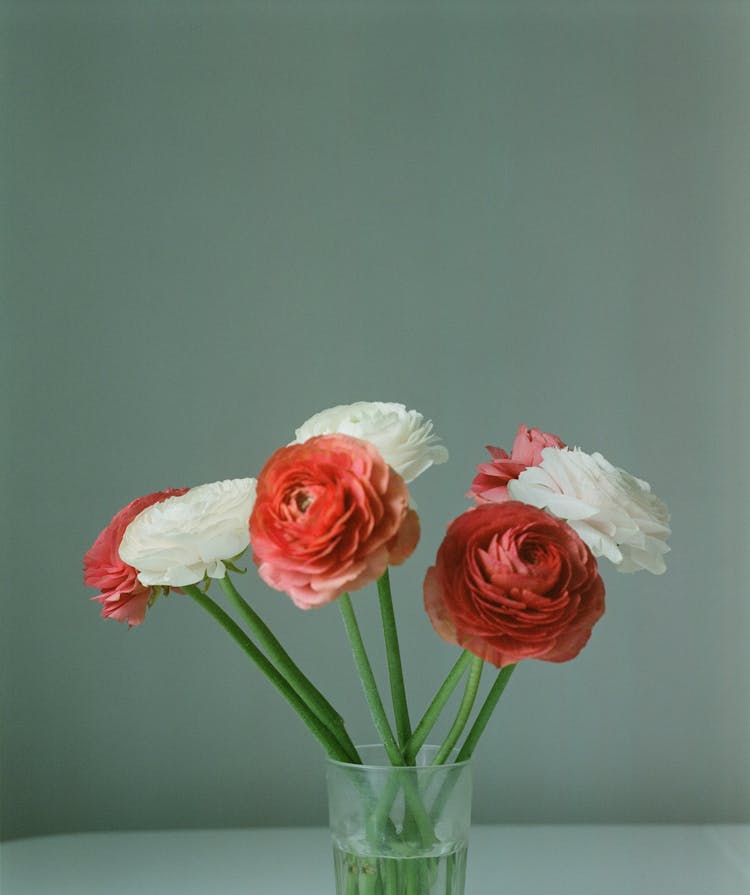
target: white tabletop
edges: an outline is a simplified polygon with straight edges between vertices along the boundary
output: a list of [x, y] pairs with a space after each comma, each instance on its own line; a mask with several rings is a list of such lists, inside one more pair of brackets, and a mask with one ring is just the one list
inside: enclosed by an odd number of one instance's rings
[[[335, 895], [328, 830], [319, 828], [73, 834], [11, 841], [0, 845], [0, 892], [4, 895], [304, 895]], [[470, 841], [466, 895], [663, 895], [745, 895], [750, 892], [750, 825], [674, 826], [669, 825], [531, 826], [474, 826]]]

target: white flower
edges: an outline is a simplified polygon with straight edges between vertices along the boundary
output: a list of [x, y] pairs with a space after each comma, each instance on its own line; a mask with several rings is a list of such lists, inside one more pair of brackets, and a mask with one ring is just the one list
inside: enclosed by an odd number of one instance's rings
[[526, 468], [518, 478], [507, 483], [511, 498], [545, 509], [553, 515], [566, 520], [596, 556], [605, 555], [621, 572], [632, 572], [645, 569], [655, 574], [662, 574], [666, 568], [663, 555], [670, 550], [665, 541], [670, 534], [669, 513], [665, 504], [651, 492], [649, 484], [612, 465], [599, 452], [589, 455], [578, 449], [544, 448], [540, 466]]
[[199, 582], [206, 576], [219, 579], [225, 575], [224, 561], [239, 555], [249, 544], [249, 519], [255, 500], [256, 480], [251, 478], [222, 481], [198, 486], [179, 496], [175, 496], [147, 508], [134, 518], [125, 531], [119, 549], [121, 559], [138, 570], [141, 583], [148, 586], [165, 585], [177, 587]]
[[302, 443], [315, 436], [338, 433], [359, 438], [374, 444], [385, 460], [408, 484], [432, 465], [445, 462], [448, 458], [448, 451], [443, 445], [437, 444], [438, 436], [432, 434], [432, 423], [415, 410], [407, 410], [403, 404], [379, 402], [357, 402], [352, 404], [335, 406], [314, 415], [295, 431], [296, 438], [294, 443]]

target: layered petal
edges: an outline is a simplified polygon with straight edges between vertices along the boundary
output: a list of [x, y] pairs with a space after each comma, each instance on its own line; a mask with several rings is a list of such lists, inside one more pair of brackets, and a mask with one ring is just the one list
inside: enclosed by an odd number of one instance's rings
[[185, 493], [188, 489], [166, 489], [134, 500], [116, 514], [108, 525], [100, 534], [84, 557], [84, 584], [100, 589], [101, 593], [93, 599], [101, 603], [103, 616], [127, 623], [131, 626], [139, 625], [143, 620], [152, 596], [151, 587], [138, 580], [138, 570], [120, 557], [119, 548], [125, 532], [132, 520], [149, 507]]
[[250, 538], [259, 574], [271, 587], [286, 592], [299, 608], [313, 608], [330, 602], [344, 592], [357, 590], [380, 577], [389, 565], [401, 564], [413, 551], [420, 535], [417, 513], [409, 507], [409, 492], [401, 476], [390, 468], [372, 443], [344, 434], [314, 436], [302, 443], [281, 448], [267, 461], [258, 479], [257, 499], [250, 521]]
[[466, 497], [472, 497], [477, 504], [502, 502], [511, 499], [508, 492], [508, 483], [516, 479], [528, 468], [538, 465], [541, 461], [542, 450], [549, 446], [564, 447], [564, 443], [555, 435], [521, 425], [515, 438], [510, 456], [500, 447], [486, 446], [492, 458], [491, 462], [477, 465], [477, 474]]
[[240, 555], [249, 544], [248, 524], [255, 498], [256, 479], [251, 478], [222, 481], [199, 486], [148, 508], [135, 517], [125, 530], [119, 549], [121, 559], [138, 570], [138, 581], [147, 586], [162, 585], [176, 587], [198, 583], [205, 577], [222, 578], [225, 573], [225, 562]]
[[433, 432], [433, 424], [415, 410], [407, 410], [404, 404], [383, 402], [356, 402], [348, 405], [339, 405], [317, 413], [300, 426], [295, 433], [295, 443], [302, 443], [315, 436], [340, 433], [368, 441], [376, 447], [388, 465], [398, 473], [408, 484], [432, 465], [447, 462], [448, 452]]
[[576, 533], [566, 524], [536, 508], [513, 501], [472, 508], [452, 522], [439, 549], [435, 565], [428, 570], [424, 584], [424, 605], [437, 633], [448, 642], [455, 643], [500, 668], [528, 658], [557, 662], [573, 659], [588, 641], [593, 626], [604, 612], [604, 587], [593, 555]]
[[598, 453], [588, 454], [578, 449], [544, 448], [540, 465], [521, 473], [517, 480], [509, 483], [508, 490], [512, 498], [546, 510], [555, 516], [567, 520], [596, 556], [606, 556], [621, 572], [632, 572], [644, 569], [659, 575], [666, 570], [664, 555], [670, 550], [666, 542], [671, 533], [667, 506], [652, 492], [648, 483], [613, 465]]

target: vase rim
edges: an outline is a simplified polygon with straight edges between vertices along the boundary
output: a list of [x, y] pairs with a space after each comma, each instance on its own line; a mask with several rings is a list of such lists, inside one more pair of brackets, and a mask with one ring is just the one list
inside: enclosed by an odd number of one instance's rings
[[[429, 764], [417, 765], [394, 765], [389, 763], [369, 764], [365, 763], [361, 764], [341, 761], [327, 756], [327, 762], [332, 765], [349, 768], [356, 768], [366, 770], [424, 770], [432, 768], [461, 768], [470, 765], [471, 757], [461, 761], [449, 761], [436, 765]], [[368, 749], [379, 749], [384, 751], [383, 743], [368, 743], [366, 744], [355, 744], [357, 751]], [[440, 748], [439, 744], [424, 743], [417, 755], [425, 749], [431, 749], [436, 751]]]

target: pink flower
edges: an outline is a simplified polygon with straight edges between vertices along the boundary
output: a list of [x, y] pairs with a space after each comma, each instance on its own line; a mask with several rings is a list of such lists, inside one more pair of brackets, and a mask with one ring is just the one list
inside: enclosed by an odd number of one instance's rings
[[172, 497], [184, 494], [188, 488], [166, 490], [135, 499], [117, 513], [106, 528], [101, 532], [84, 558], [84, 584], [100, 589], [100, 595], [92, 598], [102, 604], [101, 616], [127, 623], [131, 626], [138, 625], [143, 621], [151, 595], [151, 588], [140, 583], [137, 577], [138, 571], [120, 558], [119, 549], [125, 530], [133, 519], [148, 507]]
[[286, 592], [298, 607], [308, 609], [333, 601], [344, 592], [356, 590], [379, 578], [390, 564], [400, 564], [413, 552], [419, 538], [419, 522], [416, 512], [409, 508], [409, 492], [401, 476], [388, 466], [373, 444], [347, 435], [333, 434], [314, 437], [302, 443], [280, 448], [267, 461], [258, 478], [256, 502], [250, 520], [250, 538], [260, 576], [272, 587]]
[[538, 509], [513, 500], [470, 509], [452, 522], [439, 549], [435, 565], [428, 570], [424, 584], [424, 605], [436, 630], [445, 641], [455, 643], [500, 668], [527, 658], [561, 663], [574, 658], [588, 641], [593, 626], [604, 612], [604, 586], [593, 554], [568, 524]]
[[510, 499], [507, 488], [507, 482], [517, 478], [526, 468], [540, 465], [542, 458], [541, 451], [546, 447], [564, 448], [564, 442], [555, 435], [521, 425], [515, 438], [510, 456], [501, 448], [489, 446], [486, 448], [492, 456], [492, 462], [477, 465], [478, 473], [467, 496], [473, 498], [477, 504], [502, 502]]

